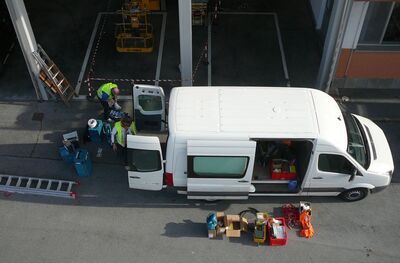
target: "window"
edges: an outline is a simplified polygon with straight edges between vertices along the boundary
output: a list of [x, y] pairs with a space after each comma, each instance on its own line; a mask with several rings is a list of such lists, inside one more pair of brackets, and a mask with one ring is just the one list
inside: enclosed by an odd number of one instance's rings
[[128, 157], [130, 169], [131, 171], [140, 172], [152, 172], [161, 170], [161, 160], [159, 151], [153, 150], [128, 149]]
[[357, 119], [350, 114], [346, 112], [342, 112], [344, 119], [347, 133], [348, 137], [348, 141], [347, 152], [362, 166], [367, 169], [369, 165], [369, 154], [366, 147], [367, 143], [365, 138], [362, 133]]
[[400, 44], [400, 3], [396, 3], [393, 7], [393, 9], [390, 20], [389, 20], [383, 40], [384, 44], [386, 42], [395, 42]]
[[321, 171], [328, 172], [346, 174], [351, 174], [354, 170], [353, 166], [344, 156], [331, 154], [320, 154], [319, 157], [318, 165], [318, 169]]
[[359, 42], [359, 46], [382, 45], [396, 46], [400, 46], [400, 3], [390, 2], [385, 2], [369, 2], [369, 4], [361, 32]]
[[144, 95], [140, 95], [138, 96], [139, 104], [143, 109], [145, 111], [158, 111], [162, 110], [162, 100], [160, 96]]
[[235, 157], [217, 156], [189, 156], [188, 160], [189, 174], [190, 177], [209, 178], [242, 178], [245, 174], [247, 169], [248, 163], [248, 157], [241, 157], [233, 156]]

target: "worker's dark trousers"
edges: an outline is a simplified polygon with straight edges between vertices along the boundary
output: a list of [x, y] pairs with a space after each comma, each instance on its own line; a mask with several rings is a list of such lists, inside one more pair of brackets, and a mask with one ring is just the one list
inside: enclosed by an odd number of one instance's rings
[[110, 112], [110, 108], [108, 102], [109, 101], [103, 101], [98, 97], [97, 97], [101, 104], [103, 108], [103, 116], [104, 120], [107, 120], [109, 117]]
[[117, 143], [116, 142], [117, 148], [117, 154], [121, 159], [122, 157], [125, 166], [128, 165], [127, 151], [127, 147], [124, 147]]

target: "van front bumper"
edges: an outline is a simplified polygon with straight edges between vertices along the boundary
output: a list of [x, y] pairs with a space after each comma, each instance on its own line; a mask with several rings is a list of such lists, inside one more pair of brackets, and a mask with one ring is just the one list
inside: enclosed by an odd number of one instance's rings
[[388, 187], [388, 185], [384, 186], [376, 187], [372, 189], [371, 188], [371, 193], [375, 193], [380, 192]]

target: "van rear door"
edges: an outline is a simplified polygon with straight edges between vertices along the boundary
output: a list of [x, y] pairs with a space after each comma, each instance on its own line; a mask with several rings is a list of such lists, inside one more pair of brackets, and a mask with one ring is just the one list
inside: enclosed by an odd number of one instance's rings
[[133, 98], [133, 112], [136, 126], [138, 130], [153, 131], [164, 131], [165, 129], [166, 118], [165, 109], [165, 97], [163, 89], [159, 86], [145, 85], [139, 84], [141, 85], [134, 85], [132, 94]]
[[148, 190], [161, 190], [163, 187], [163, 176], [164, 172], [163, 165], [163, 159], [160, 142], [158, 137], [149, 136], [127, 135], [128, 161], [129, 169], [128, 174], [129, 188]]
[[188, 199], [247, 199], [249, 194], [250, 186], [253, 170], [256, 146], [256, 142], [252, 141], [217, 141], [189, 140], [187, 143], [187, 157], [188, 175], [187, 191]]

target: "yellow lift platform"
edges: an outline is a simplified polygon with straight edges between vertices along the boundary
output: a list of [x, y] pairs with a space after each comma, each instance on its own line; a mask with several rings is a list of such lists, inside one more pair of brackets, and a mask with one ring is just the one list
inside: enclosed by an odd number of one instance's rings
[[122, 16], [122, 23], [117, 23], [116, 26], [115, 36], [116, 40], [116, 50], [119, 52], [125, 52], [148, 53], [153, 51], [153, 46], [154, 42], [153, 37], [153, 28], [148, 19], [148, 13], [150, 9], [153, 9], [153, 1], [149, 0], [141, 0], [137, 1], [131, 0], [126, 0], [121, 10], [119, 11]]
[[206, 25], [207, 21], [208, 9], [208, 0], [192, 0], [192, 25], [194, 26], [198, 25], [202, 26]]

